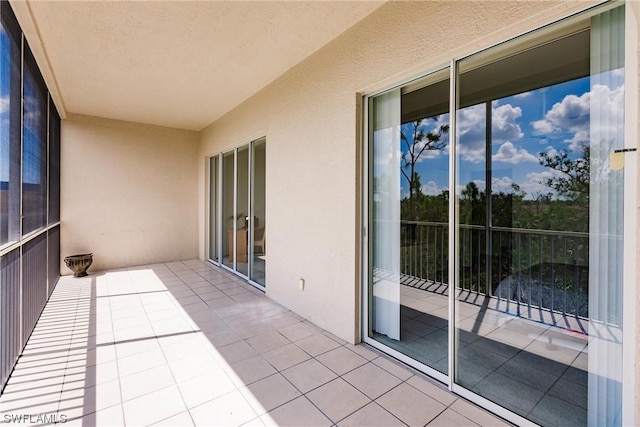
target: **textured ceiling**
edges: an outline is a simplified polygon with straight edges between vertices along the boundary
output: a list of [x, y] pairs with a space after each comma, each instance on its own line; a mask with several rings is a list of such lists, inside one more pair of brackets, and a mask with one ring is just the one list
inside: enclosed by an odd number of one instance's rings
[[195, 130], [199, 130], [220, 117], [380, 6], [382, 2], [354, 1], [318, 2], [278, 1], [274, 2], [252, 1], [30, 1], [11, 3], [38, 60], [59, 106], [67, 112]]

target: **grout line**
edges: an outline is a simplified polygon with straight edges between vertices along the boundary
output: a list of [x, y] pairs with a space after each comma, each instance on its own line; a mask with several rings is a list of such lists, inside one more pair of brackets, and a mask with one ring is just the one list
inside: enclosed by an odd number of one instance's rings
[[[136, 292], [126, 296], [136, 295], [137, 306], [114, 308], [113, 301], [110, 291], [118, 291], [124, 284], [120, 282], [113, 282], [107, 279], [107, 294], [102, 296], [108, 308], [109, 322], [111, 327], [110, 332], [113, 339], [108, 345], [113, 346], [114, 358], [120, 395], [119, 403], [122, 417], [126, 425], [122, 387], [119, 362], [120, 358], [116, 346], [115, 325], [139, 312], [143, 312], [147, 324], [151, 325], [154, 334], [153, 339], [161, 350], [164, 362], [163, 366], [168, 367], [173, 382], [169, 385], [133, 398], [127, 401], [134, 399], [172, 387], [177, 387], [186, 410], [169, 416], [165, 420], [188, 411], [191, 421], [196, 424], [190, 410], [239, 390], [245, 402], [250, 405], [248, 399], [242, 391], [257, 382], [265, 380], [278, 374], [292, 387], [300, 394], [278, 405], [261, 415], [256, 414], [256, 419], [260, 419], [271, 412], [286, 405], [299, 398], [303, 397], [323, 415], [329, 419], [335, 425], [373, 403], [380, 407], [404, 425], [405, 423], [394, 414], [378, 403], [378, 399], [405, 383], [426, 396], [431, 397], [407, 382], [415, 376], [415, 370], [401, 364], [380, 352], [365, 346], [369, 350], [373, 351], [372, 358], [366, 357], [353, 350], [351, 344], [337, 341], [325, 330], [318, 327], [305, 319], [301, 318], [291, 311], [282, 307], [262, 294], [255, 294], [240, 284], [242, 292], [235, 291], [239, 282], [227, 278], [230, 274], [223, 271], [217, 272], [217, 268], [212, 266], [208, 269], [200, 269], [196, 263], [179, 262], [168, 264], [159, 264], [162, 272], [162, 277], [156, 275], [157, 280], [164, 285], [164, 281], [173, 283], [164, 290], [171, 296], [172, 307], [184, 309], [178, 316], [182, 320], [191, 319], [191, 329], [198, 327], [198, 321], [192, 317], [201, 312], [214, 314], [216, 315], [214, 323], [221, 321], [229, 328], [229, 332], [238, 335], [239, 341], [218, 346], [214, 344], [211, 337], [201, 330], [191, 330], [190, 333], [196, 333], [209, 343], [211, 347], [207, 346], [207, 353], [212, 355], [224, 347], [236, 344], [243, 343], [250, 346], [267, 365], [273, 368], [275, 372], [250, 383], [242, 382], [242, 386], [231, 379], [227, 370], [218, 362], [218, 366], [227, 378], [233, 385], [233, 390], [199, 404], [192, 408], [188, 407], [178, 381], [172, 369], [165, 349], [160, 342], [161, 336], [153, 329], [152, 314], [157, 312], [149, 312], [147, 306], [153, 302], [146, 303], [144, 297], [141, 292]], [[367, 402], [339, 420], [335, 422], [308, 397], [310, 393], [338, 379], [342, 380], [366, 397]], [[344, 376], [368, 364], [372, 364], [400, 381], [397, 385], [391, 388], [381, 395], [373, 399], [368, 396], [347, 380]], [[58, 409], [63, 405], [62, 393], [64, 389], [66, 373], [73, 359], [72, 352], [83, 348], [82, 346], [71, 346], [75, 336], [81, 337], [90, 332], [85, 330], [84, 317], [89, 317], [89, 322], [94, 321], [98, 313], [86, 313], [81, 301], [87, 299], [82, 296], [82, 289], [76, 289], [72, 295], [67, 292], [60, 295], [66, 298], [75, 308], [73, 321], [70, 323], [71, 329], [68, 348], [64, 357], [65, 371], [58, 401]], [[313, 360], [329, 370], [335, 377], [303, 393], [282, 373], [290, 369]], [[335, 350], [342, 351], [341, 346], [362, 359], [362, 363], [341, 374], [334, 371], [319, 359]], [[283, 369], [279, 369], [267, 359], [266, 355], [274, 351], [292, 345], [292, 349], [301, 351], [308, 359], [296, 363]], [[234, 328], [251, 327], [242, 324], [244, 315], [243, 308], [250, 318], [257, 321], [269, 331], [276, 332], [278, 337], [286, 338], [286, 342], [271, 349], [269, 339], [263, 342], [255, 339], [263, 336], [264, 332], [260, 331], [256, 334], [251, 334], [250, 330], [238, 333]], [[186, 286], [200, 300], [196, 304], [203, 302], [207, 307], [200, 311], [189, 312], [188, 308], [191, 304], [184, 305], [172, 295], [171, 286]], [[337, 346], [326, 350], [321, 349], [319, 353], [312, 355], [299, 344], [303, 340], [312, 339], [321, 335], [331, 340]], [[373, 362], [381, 357], [411, 374], [408, 378], [403, 380], [388, 370]], [[208, 302], [224, 298], [230, 299], [230, 303], [220, 307], [213, 307], [203, 299], [205, 295], [219, 292], [221, 297]], [[141, 285], [147, 285], [146, 279], [139, 279], [134, 273], [135, 269], [126, 270], [126, 277], [124, 285], [130, 285], [134, 290], [141, 280], [145, 282]], [[296, 338], [296, 328], [302, 328], [306, 331], [308, 327], [313, 327], [313, 334], [294, 340], [288, 337]], [[68, 304], [56, 304], [56, 309], [62, 308], [60, 316], [54, 311], [46, 311], [62, 319], [69, 317], [62, 314], [70, 310], [63, 310]], [[259, 316], [258, 309], [276, 307], [272, 314], [263, 318]], [[136, 313], [114, 320], [113, 313], [128, 310]], [[445, 409], [433, 418], [431, 422], [452, 406], [458, 400], [457, 396], [451, 405], [444, 405]], [[39, 329], [38, 332], [43, 334], [43, 338], [56, 338], [46, 333], [47, 329]], [[100, 343], [90, 348], [88, 344], [84, 349], [90, 351], [96, 350], [100, 347]], [[275, 322], [281, 321], [285, 326], [275, 326], [267, 321], [271, 319]], [[256, 296], [243, 301], [249, 293]], [[144, 369], [129, 375], [136, 375], [149, 369]], [[264, 351], [258, 351], [262, 346], [269, 349]], [[132, 356], [142, 353], [141, 351], [124, 357]], [[230, 291], [235, 294], [227, 295], [225, 291]], [[95, 304], [96, 298], [88, 298]], [[241, 301], [235, 301], [233, 297], [237, 297]], [[246, 358], [233, 363], [243, 362]], [[55, 289], [65, 290], [61, 286]], [[291, 314], [295, 317], [287, 319]], [[178, 317], [171, 317], [167, 319], [174, 319]], [[48, 326], [44, 322], [41, 326]], [[205, 321], [206, 316], [200, 319]], [[222, 289], [217, 288], [222, 284]], [[181, 382], [189, 381], [196, 377]], [[37, 344], [37, 340], [31, 342]], [[95, 332], [92, 337], [96, 338]], [[191, 286], [196, 283], [196, 287]], [[91, 414], [82, 414], [86, 416]], [[284, 334], [288, 332], [288, 336]]]

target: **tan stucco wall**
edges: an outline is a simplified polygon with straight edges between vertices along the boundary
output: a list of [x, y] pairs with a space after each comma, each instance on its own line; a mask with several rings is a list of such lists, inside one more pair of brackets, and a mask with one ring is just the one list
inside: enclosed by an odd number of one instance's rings
[[[94, 252], [94, 261], [91, 271], [197, 257], [197, 204], [197, 164], [198, 134], [194, 132], [84, 116], [72, 116], [62, 122], [61, 175], [61, 257], [76, 253]], [[63, 274], [71, 273], [62, 262], [61, 267]]]
[[[449, 63], [450, 59], [468, 54], [552, 21], [589, 5], [585, 2], [394, 2], [386, 4], [369, 16], [222, 118], [203, 130], [200, 141], [199, 212], [200, 258], [205, 258], [205, 157], [234, 147], [260, 136], [267, 136], [267, 164], [266, 181], [268, 244], [267, 295], [351, 343], [359, 340], [359, 201], [359, 123], [358, 93], [382, 88], [389, 84]], [[305, 291], [298, 290], [298, 278], [306, 279]]]

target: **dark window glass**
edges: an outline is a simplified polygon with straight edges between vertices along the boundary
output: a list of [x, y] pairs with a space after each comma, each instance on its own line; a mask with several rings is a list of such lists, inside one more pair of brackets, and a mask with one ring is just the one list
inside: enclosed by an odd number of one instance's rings
[[48, 224], [54, 224], [60, 220], [60, 119], [55, 106], [50, 99], [49, 106], [49, 201], [49, 211]]
[[35, 230], [42, 228], [46, 225], [47, 207], [47, 90], [30, 49], [25, 42], [24, 63], [24, 83], [23, 92], [24, 100], [23, 123], [23, 168], [22, 175], [23, 235]]
[[8, 3], [3, 1], [0, 5], [0, 139], [0, 245], [12, 241], [18, 240], [20, 236], [20, 203], [21, 155], [20, 147], [21, 125], [21, 31]]

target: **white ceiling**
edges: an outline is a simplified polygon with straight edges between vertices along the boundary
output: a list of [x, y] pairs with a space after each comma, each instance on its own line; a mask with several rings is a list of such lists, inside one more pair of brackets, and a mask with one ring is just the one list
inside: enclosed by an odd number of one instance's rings
[[195, 130], [201, 129], [220, 117], [380, 6], [384, 2], [354, 1], [115, 1], [31, 1], [11, 3], [59, 107], [66, 112]]

